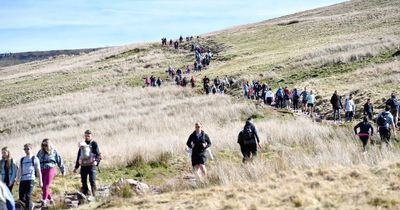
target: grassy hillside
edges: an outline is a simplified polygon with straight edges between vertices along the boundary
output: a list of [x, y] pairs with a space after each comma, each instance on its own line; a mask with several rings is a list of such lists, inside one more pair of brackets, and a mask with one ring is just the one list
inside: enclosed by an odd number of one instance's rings
[[[98, 175], [100, 184], [111, 184], [120, 177], [135, 178], [160, 187], [163, 193], [159, 195], [134, 196], [124, 200], [117, 196], [83, 208], [141, 208], [164, 209], [174, 206], [178, 209], [197, 209], [197, 203], [201, 208], [226, 209], [305, 208], [341, 209], [399, 208], [399, 144], [390, 148], [373, 145], [367, 154], [361, 153], [360, 142], [352, 134], [352, 124], [339, 127], [324, 123], [318, 124], [303, 116], [281, 111], [242, 99], [240, 85], [243, 80], [260, 80], [275, 88], [280, 84], [301, 88], [305, 86], [317, 92], [319, 113], [330, 114], [329, 98], [335, 89], [341, 94], [355, 93], [358, 112], [366, 98], [371, 98], [378, 110], [382, 107], [382, 98], [388, 97], [392, 91], [398, 92], [400, 76], [399, 50], [400, 38], [400, 0], [353, 1], [206, 34], [194, 42], [212, 50], [215, 55], [209, 68], [195, 75], [199, 80], [206, 75], [210, 77], [227, 75], [238, 81], [237, 86], [228, 90], [228, 95], [202, 96], [199, 83], [196, 89], [176, 87], [165, 72], [169, 65], [182, 69], [193, 63], [194, 57], [188, 42], [184, 42], [179, 51], [156, 43], [145, 43], [102, 49], [82, 55], [59, 57], [0, 68], [0, 142], [10, 147], [14, 157], [21, 158], [23, 143], [33, 142], [36, 152], [42, 138], [50, 138], [65, 159], [68, 171], [72, 169], [79, 141], [84, 130], [92, 129], [106, 159], [101, 163], [105, 170]], [[183, 178], [191, 173], [189, 159], [184, 149], [187, 138], [197, 121], [203, 122], [205, 130], [209, 133], [217, 160], [209, 162], [210, 176], [205, 182], [191, 182]], [[236, 140], [237, 134], [248, 116], [254, 116], [261, 137], [262, 145], [258, 163], [243, 165]], [[55, 181], [54, 189], [58, 192], [76, 190], [80, 184], [77, 178], [71, 176]], [[143, 88], [143, 78], [148, 75], [161, 76], [167, 83], [160, 88]], [[191, 197], [200, 197], [201, 201], [191, 202]], [[215, 199], [224, 195], [227, 201]]]

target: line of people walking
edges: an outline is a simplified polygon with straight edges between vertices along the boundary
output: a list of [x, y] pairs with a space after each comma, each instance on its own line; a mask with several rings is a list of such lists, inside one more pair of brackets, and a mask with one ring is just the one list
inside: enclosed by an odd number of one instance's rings
[[[32, 144], [28, 143], [23, 146], [25, 156], [21, 158], [19, 162], [12, 157], [11, 152], [8, 147], [2, 147], [2, 157], [0, 164], [1, 181], [6, 186], [8, 191], [12, 192], [14, 185], [19, 185], [19, 200], [15, 203], [13, 197], [9, 198], [9, 203], [6, 209], [15, 209], [15, 204], [21, 209], [25, 209], [30, 210], [34, 208], [32, 200], [32, 193], [36, 184], [35, 180], [37, 179], [42, 192], [41, 207], [45, 207], [49, 205], [54, 205], [54, 199], [50, 190], [51, 185], [56, 175], [56, 168], [59, 168], [61, 177], [66, 175], [66, 170], [62, 156], [54, 147], [50, 139], [46, 138], [42, 140], [39, 151], [34, 156], [34, 149]], [[80, 176], [81, 174], [82, 191], [85, 195], [89, 194], [87, 183], [87, 175], [89, 178], [93, 197], [96, 191], [96, 168], [102, 158], [97, 143], [93, 139], [92, 133], [89, 129], [84, 132], [85, 140], [80, 143], [74, 172], [81, 166]]]

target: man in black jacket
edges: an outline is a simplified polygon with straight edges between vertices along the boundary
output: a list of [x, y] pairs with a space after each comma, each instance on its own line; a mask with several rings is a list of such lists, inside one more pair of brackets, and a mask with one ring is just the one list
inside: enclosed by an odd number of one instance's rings
[[341, 115], [340, 110], [343, 108], [340, 96], [338, 95], [336, 90], [335, 89], [334, 93], [331, 98], [330, 103], [332, 104], [333, 112], [333, 119], [335, 123], [336, 121], [337, 119], [340, 124], [341, 120]]
[[[90, 181], [92, 195], [95, 196], [96, 188], [96, 167], [99, 163], [101, 159], [98, 144], [93, 140], [93, 136], [91, 131], [87, 129], [84, 133], [85, 142], [81, 142], [80, 148], [78, 152], [75, 168], [73, 172], [76, 173], [77, 169], [81, 167], [80, 171], [82, 186], [82, 192], [86, 195], [88, 195], [88, 191], [89, 191], [87, 183], [87, 178], [89, 175], [89, 183]], [[82, 149], [83, 146], [89, 146], [90, 148], [90, 152], [89, 157], [87, 160], [82, 158], [84, 155]]]
[[253, 122], [251, 117], [247, 119], [247, 120], [241, 135], [241, 138], [243, 138], [243, 148], [240, 149], [243, 150], [242, 154], [244, 155], [243, 159], [243, 163], [250, 159], [254, 159], [257, 155], [257, 147], [261, 148], [260, 143], [259, 145], [260, 142], [257, 130]]
[[195, 124], [195, 130], [189, 137], [186, 144], [188, 147], [192, 149], [191, 159], [193, 168], [195, 174], [199, 176], [199, 169], [203, 172], [204, 176], [207, 176], [207, 171], [205, 165], [206, 159], [206, 155], [205, 155], [207, 148], [211, 147], [211, 142], [209, 137], [202, 129], [202, 124], [198, 122], [196, 123]]
[[367, 118], [370, 120], [372, 120], [373, 114], [373, 106], [371, 102], [370, 103], [370, 99], [367, 99], [367, 101], [364, 105], [363, 114], [369, 117]]

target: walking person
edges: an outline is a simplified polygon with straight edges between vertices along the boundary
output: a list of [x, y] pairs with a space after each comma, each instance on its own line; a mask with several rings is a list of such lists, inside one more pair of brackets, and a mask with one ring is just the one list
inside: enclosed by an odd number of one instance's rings
[[270, 105], [272, 104], [274, 95], [271, 88], [270, 88], [266, 91], [265, 95], [266, 99], [266, 103], [269, 105]]
[[251, 117], [247, 119], [241, 135], [242, 140], [239, 142], [243, 142], [243, 146], [242, 150], [245, 152], [242, 152], [243, 156], [243, 163], [247, 162], [246, 161], [255, 159], [257, 155], [257, 147], [261, 148], [260, 144], [260, 140], [258, 134], [258, 132], [253, 122]]
[[307, 110], [307, 98], [309, 94], [308, 90], [307, 92], [307, 87], [304, 87], [304, 89], [301, 93], [302, 101], [302, 108], [303, 112], [306, 112]]
[[368, 119], [371, 120], [372, 120], [373, 114], [373, 105], [370, 101], [370, 99], [367, 99], [367, 101], [364, 105], [363, 112], [364, 115], [368, 116]]
[[41, 144], [41, 148], [37, 154], [37, 156], [40, 162], [42, 177], [42, 184], [43, 182], [42, 191], [42, 206], [47, 206], [48, 202], [52, 205], [55, 203], [51, 195], [50, 186], [55, 176], [56, 172], [56, 166], [58, 166], [61, 172], [61, 175], [64, 176], [65, 174], [65, 168], [63, 160], [58, 151], [54, 149], [49, 139], [45, 138]]
[[395, 127], [397, 128], [398, 118], [399, 107], [397, 99], [395, 93], [392, 93], [391, 96], [391, 98], [386, 101], [386, 105], [389, 106], [390, 106], [390, 113], [392, 114]]
[[[363, 147], [363, 152], [366, 153], [367, 151], [367, 145], [371, 135], [372, 138], [374, 131], [373, 127], [368, 121], [368, 120], [367, 116], [363, 116], [363, 121], [357, 124], [354, 128], [355, 135], [359, 136], [360, 140], [362, 141]], [[360, 131], [358, 133], [357, 130], [359, 127]]]
[[353, 99], [353, 95], [351, 94], [350, 93], [349, 98], [346, 98], [345, 105], [345, 122], [353, 121], [355, 110], [355, 104]]
[[310, 115], [312, 118], [313, 114], [313, 113], [315, 105], [315, 96], [312, 90], [311, 89], [310, 94], [307, 95], [307, 111]]
[[74, 171], [72, 172], [76, 173], [78, 168], [81, 167], [80, 171], [82, 187], [82, 193], [89, 196], [89, 190], [87, 182], [87, 178], [89, 175], [89, 180], [91, 187], [91, 192], [92, 196], [95, 196], [96, 190], [96, 167], [100, 163], [101, 159], [99, 148], [97, 142], [93, 140], [93, 132], [87, 129], [84, 133], [84, 138], [85, 138], [84, 142], [80, 142], [80, 147], [78, 153]]
[[209, 136], [202, 129], [202, 124], [198, 122], [196, 123], [195, 124], [195, 129], [191, 135], [189, 137], [186, 143], [187, 146], [192, 149], [191, 158], [191, 159], [193, 170], [196, 176], [201, 177], [199, 173], [200, 169], [204, 176], [207, 176], [207, 170], [205, 166], [206, 160], [206, 150], [211, 146], [211, 142]]
[[333, 114], [333, 120], [334, 122], [338, 121], [339, 125], [341, 122], [341, 114], [340, 110], [344, 108], [343, 107], [341, 100], [341, 97], [337, 94], [337, 90], [335, 90], [330, 100], [331, 106], [332, 104]]
[[9, 190], [12, 192], [13, 187], [16, 179], [17, 171], [17, 166], [16, 162], [11, 156], [10, 149], [9, 151], [8, 147], [3, 147], [1, 151], [2, 153], [2, 158], [0, 163], [1, 179], [2, 182], [5, 183]]
[[379, 114], [377, 118], [377, 129], [380, 135], [381, 141], [386, 143], [388, 146], [390, 142], [391, 132], [391, 128], [392, 126], [394, 138], [396, 136], [396, 132], [393, 118], [392, 114], [390, 112], [391, 107], [390, 106], [386, 106], [384, 111]]
[[277, 108], [281, 108], [282, 109], [284, 105], [284, 91], [282, 87], [279, 87], [276, 93], [277, 103]]
[[33, 209], [32, 197], [32, 193], [35, 183], [35, 179], [38, 178], [39, 180], [39, 186], [41, 187], [43, 186], [42, 179], [42, 175], [40, 169], [40, 162], [37, 157], [33, 155], [32, 146], [30, 143], [24, 144], [24, 149], [26, 156], [20, 159], [20, 166], [18, 170], [17, 177], [17, 183], [19, 180], [19, 200], [25, 204], [25, 209], [29, 210]]

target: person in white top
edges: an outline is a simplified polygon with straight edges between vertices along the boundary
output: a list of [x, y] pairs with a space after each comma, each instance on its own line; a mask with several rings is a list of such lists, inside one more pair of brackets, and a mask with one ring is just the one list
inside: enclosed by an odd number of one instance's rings
[[39, 186], [43, 187], [42, 178], [40, 167], [40, 162], [37, 157], [33, 155], [32, 146], [30, 143], [24, 145], [24, 149], [26, 156], [21, 158], [20, 165], [17, 175], [17, 183], [20, 182], [19, 189], [19, 200], [25, 203], [28, 210], [33, 209], [32, 200], [32, 193], [35, 183], [35, 179], [38, 178], [39, 180]]
[[353, 99], [353, 95], [351, 94], [350, 93], [349, 98], [346, 98], [345, 105], [345, 122], [351, 121], [349, 122], [353, 121], [355, 110], [355, 104]]

